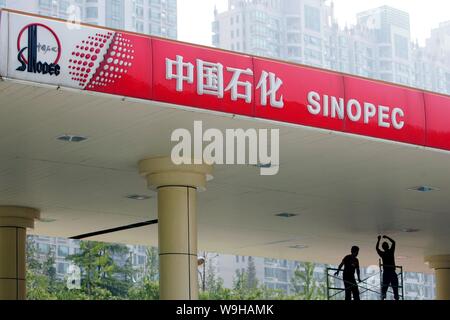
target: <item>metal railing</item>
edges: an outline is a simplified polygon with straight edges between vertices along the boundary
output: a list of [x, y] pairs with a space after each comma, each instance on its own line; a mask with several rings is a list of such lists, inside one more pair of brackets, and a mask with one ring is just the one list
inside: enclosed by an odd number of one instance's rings
[[[374, 297], [369, 294], [376, 294], [380, 300], [382, 297], [383, 271], [383, 266], [380, 260], [379, 265], [379, 271], [371, 274], [358, 283], [349, 282], [335, 275], [335, 272], [339, 270], [335, 268], [326, 268], [327, 300], [339, 300], [344, 298], [342, 296], [345, 290], [344, 283], [351, 284], [347, 289], [351, 289], [354, 285], [358, 287], [361, 299], [365, 298], [369, 299]], [[398, 293], [400, 301], [404, 299], [403, 270], [403, 266], [395, 266], [395, 270], [398, 280]], [[393, 288], [390, 285], [387, 292], [391, 297], [393, 294]], [[376, 281], [378, 276], [379, 281]]]

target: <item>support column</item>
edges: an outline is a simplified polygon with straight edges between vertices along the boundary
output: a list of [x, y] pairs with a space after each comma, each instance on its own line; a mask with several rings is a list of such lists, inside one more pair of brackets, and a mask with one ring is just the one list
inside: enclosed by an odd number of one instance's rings
[[7, 206], [0, 206], [0, 300], [26, 300], [26, 284], [25, 280], [26, 270], [26, 228], [34, 228], [34, 219], [39, 218], [39, 211], [31, 208]]
[[425, 261], [429, 263], [429, 266], [435, 270], [436, 284], [436, 300], [450, 300], [450, 255], [437, 255], [433, 256], [425, 257]]
[[150, 188], [157, 190], [158, 194], [158, 221], [160, 289], [160, 300], [198, 300], [197, 240], [197, 222], [196, 207], [197, 191], [205, 189], [207, 180], [212, 178], [212, 167], [208, 165], [174, 165], [170, 158], [151, 158], [153, 159], [142, 160], [139, 164], [140, 173], [145, 177]]

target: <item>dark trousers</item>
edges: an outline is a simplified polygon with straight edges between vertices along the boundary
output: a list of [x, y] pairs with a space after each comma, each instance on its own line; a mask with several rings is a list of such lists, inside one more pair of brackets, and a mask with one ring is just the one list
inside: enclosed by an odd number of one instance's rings
[[392, 270], [388, 269], [383, 271], [382, 295], [382, 297], [383, 301], [386, 297], [386, 294], [389, 286], [391, 285], [393, 290], [395, 300], [399, 300], [398, 285], [398, 277], [395, 271], [396, 270]]
[[347, 278], [345, 277], [343, 278], [345, 290], [345, 300], [351, 300], [351, 296], [353, 295], [353, 300], [360, 300], [359, 291], [357, 283], [354, 277], [351, 277]]

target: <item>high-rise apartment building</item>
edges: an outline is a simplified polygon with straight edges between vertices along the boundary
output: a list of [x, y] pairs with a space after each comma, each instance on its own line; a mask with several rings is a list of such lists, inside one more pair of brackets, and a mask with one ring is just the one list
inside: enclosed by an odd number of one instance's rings
[[320, 66], [324, 63], [323, 39], [327, 33], [331, 20], [331, 7], [325, 5], [325, 0], [230, 0], [227, 11], [221, 13], [215, 12], [215, 20], [213, 24], [213, 45], [226, 49], [246, 52], [262, 56], [279, 58], [297, 62]]
[[290, 61], [358, 75], [427, 89], [433, 91], [450, 94], [450, 68], [448, 62], [450, 58], [449, 41], [450, 35], [450, 22], [444, 23], [434, 30], [425, 47], [420, 47], [411, 42], [410, 18], [408, 13], [388, 6], [384, 6], [358, 13], [356, 26], [341, 28], [335, 20], [333, 2], [321, 0], [293, 0], [279, 1], [257, 0], [229, 0], [228, 10], [220, 13], [216, 11], [212, 29], [213, 33], [212, 44], [221, 48]]
[[29, 0], [25, 1], [11, 0], [0, 0], [0, 7], [5, 7], [58, 18], [68, 19], [78, 18], [87, 23], [119, 29], [160, 36], [175, 39], [177, 38], [177, 0]]
[[425, 47], [414, 46], [413, 54], [414, 72], [414, 80], [417, 86], [434, 91], [442, 92], [450, 94], [450, 21], [441, 23], [438, 28], [432, 29], [430, 38], [428, 39]]
[[[355, 50], [354, 54], [356, 65], [356, 74], [364, 74], [364, 69], [373, 70], [379, 70], [375, 77], [382, 80], [409, 85], [412, 78], [411, 49], [410, 21], [409, 14], [403, 11], [387, 6], [383, 6], [378, 8], [362, 12], [357, 15], [357, 31], [354, 33], [360, 36], [358, 40], [355, 36]], [[369, 40], [365, 43], [359, 41], [361, 36]]]

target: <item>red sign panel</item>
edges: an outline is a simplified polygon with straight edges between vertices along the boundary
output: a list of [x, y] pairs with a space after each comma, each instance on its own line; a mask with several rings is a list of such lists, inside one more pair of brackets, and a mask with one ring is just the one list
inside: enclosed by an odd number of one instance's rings
[[0, 10], [2, 25], [9, 24], [0, 30], [0, 71], [2, 76], [12, 78], [148, 100], [152, 100], [215, 111], [338, 131], [418, 145], [450, 150], [450, 97], [324, 70], [183, 43], [88, 26], [70, 31], [64, 21], [34, 17]]
[[[278, 62], [256, 58], [254, 58], [255, 78], [255, 83], [260, 84], [255, 91], [256, 100], [255, 113], [255, 117], [257, 117], [291, 123], [334, 130], [343, 131], [344, 127], [344, 122], [331, 114], [331, 112], [324, 111], [322, 107], [325, 95], [339, 97], [343, 97], [344, 92], [343, 79], [341, 75], [319, 70]], [[273, 101], [283, 101], [283, 107], [274, 105]], [[277, 91], [275, 85], [278, 78], [282, 82]], [[274, 81], [270, 81], [270, 76], [264, 79], [265, 74], [273, 74]], [[313, 98], [311, 92], [316, 92], [315, 99]], [[308, 101], [308, 95], [310, 100], [314, 100], [311, 105]], [[266, 86], [265, 91], [262, 86], [266, 81]], [[269, 93], [268, 98], [264, 96]], [[266, 103], [261, 101], [267, 99]], [[320, 103], [321, 106], [316, 105]]]
[[252, 58], [244, 55], [235, 54], [213, 49], [206, 49], [202, 47], [157, 39], [153, 39], [153, 70], [154, 100], [228, 113], [253, 116], [253, 100], [252, 96], [253, 78], [253, 71]]
[[344, 76], [345, 97], [346, 103], [345, 107], [346, 111], [345, 131], [351, 133], [419, 145], [425, 145], [425, 108], [422, 91], [407, 88], [349, 76]]
[[428, 93], [424, 93], [424, 96], [426, 108], [426, 138], [427, 146], [435, 148], [450, 150], [450, 97], [446, 96]]

